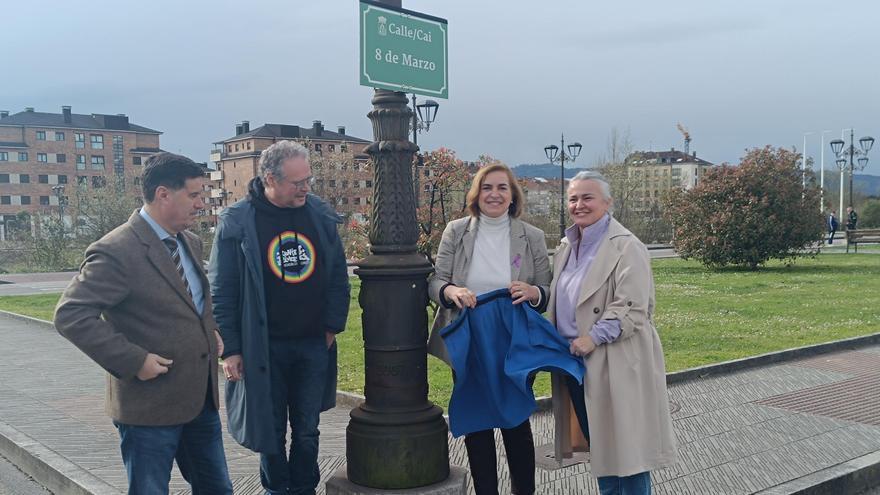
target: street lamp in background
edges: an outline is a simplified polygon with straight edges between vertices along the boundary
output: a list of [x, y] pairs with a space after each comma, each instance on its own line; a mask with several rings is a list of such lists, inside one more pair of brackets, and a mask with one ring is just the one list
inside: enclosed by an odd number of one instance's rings
[[842, 218], [845, 192], [844, 186], [845, 182], [846, 160], [842, 158], [838, 158], [835, 162], [840, 171], [839, 200], [839, 205], [838, 214], [839, 218]]
[[551, 164], [558, 160], [560, 164], [560, 238], [563, 238], [565, 234], [565, 183], [564, 179], [565, 169], [565, 162], [567, 159], [574, 162], [581, 152], [582, 146], [578, 141], [568, 145], [568, 153], [566, 153], [565, 148], [564, 133], [561, 137], [561, 142], [559, 148], [555, 145], [549, 145], [544, 148], [546, 157], [550, 160]]
[[54, 186], [51, 188], [53, 192], [57, 199], [59, 208], [59, 219], [63, 226], [63, 215], [65, 203], [65, 199], [64, 194], [65, 186], [61, 184]]
[[820, 160], [820, 212], [825, 212], [824, 197], [824, 180], [825, 160], [824, 137], [825, 134], [833, 131], [827, 130], [821, 131]]
[[[863, 170], [866, 166], [868, 162], [867, 154], [874, 144], [874, 138], [867, 136], [862, 137], [859, 141], [859, 149], [855, 148], [854, 131], [851, 127], [850, 132], [850, 142], [848, 147], [844, 148], [845, 143], [843, 139], [834, 140], [830, 143], [832, 150], [839, 159], [844, 159], [845, 166], [845, 157], [849, 155], [849, 206], [853, 206], [853, 178], [855, 167], [855, 162], [854, 157], [859, 156], [858, 161], [858, 170]], [[845, 169], [841, 168], [842, 172]]]
[[[416, 95], [412, 93], [411, 97], [413, 110], [412, 125], [413, 144], [417, 145], [417, 134], [423, 130], [427, 132], [436, 117], [439, 104], [433, 100], [427, 100], [417, 105]], [[423, 156], [421, 152], [417, 151], [417, 163], [414, 172], [414, 192], [416, 208], [420, 207], [420, 179]]]

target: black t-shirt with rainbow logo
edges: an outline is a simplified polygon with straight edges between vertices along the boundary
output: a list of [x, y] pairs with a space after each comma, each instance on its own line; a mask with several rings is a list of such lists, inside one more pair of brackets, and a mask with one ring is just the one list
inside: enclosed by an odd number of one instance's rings
[[323, 336], [325, 331], [322, 325], [324, 306], [321, 249], [318, 232], [306, 208], [278, 208], [262, 198], [254, 202], [256, 207], [256, 229], [262, 252], [263, 275], [269, 336], [274, 339], [286, 339], [294, 337]]

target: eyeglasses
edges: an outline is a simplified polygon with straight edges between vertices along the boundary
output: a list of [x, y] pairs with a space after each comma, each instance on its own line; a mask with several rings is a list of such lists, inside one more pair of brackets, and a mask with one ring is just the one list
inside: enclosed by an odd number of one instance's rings
[[315, 179], [312, 175], [306, 178], [298, 181], [292, 181], [289, 183], [299, 190], [303, 190], [306, 186], [313, 187], [315, 183]]

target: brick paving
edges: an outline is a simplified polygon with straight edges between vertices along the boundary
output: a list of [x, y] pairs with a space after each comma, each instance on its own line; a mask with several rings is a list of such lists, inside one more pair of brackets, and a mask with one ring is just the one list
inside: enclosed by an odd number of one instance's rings
[[[770, 488], [869, 454], [880, 452], [880, 426], [875, 416], [880, 407], [880, 345], [688, 381], [670, 386], [670, 399], [674, 404], [674, 422], [682, 459], [676, 465], [652, 473], [655, 494], [747, 494]], [[0, 426], [14, 429], [123, 492], [127, 486], [115, 430], [103, 411], [104, 378], [101, 370], [53, 330], [43, 325], [0, 316], [0, 398]], [[323, 479], [318, 493], [323, 493], [323, 482], [343, 463], [348, 409], [337, 408], [322, 415], [320, 465]], [[599, 493], [586, 463], [578, 463], [564, 469], [537, 469], [538, 494]], [[261, 494], [257, 473], [258, 457], [226, 437], [226, 452], [236, 494]], [[548, 412], [533, 415], [534, 442], [539, 446], [551, 443], [553, 421]], [[450, 438], [450, 455], [452, 464], [467, 466], [462, 440]], [[509, 493], [508, 469], [500, 452], [499, 474], [502, 478], [501, 493]], [[176, 471], [172, 480], [172, 493], [188, 493], [186, 484]], [[500, 435], [495, 435], [500, 448]]]

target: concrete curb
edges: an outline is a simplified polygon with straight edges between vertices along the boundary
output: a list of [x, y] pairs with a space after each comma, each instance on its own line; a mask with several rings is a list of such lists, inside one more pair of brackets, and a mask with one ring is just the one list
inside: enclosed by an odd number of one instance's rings
[[876, 452], [827, 468], [817, 472], [759, 492], [762, 495], [836, 495], [854, 493], [859, 493], [880, 484], [880, 452]]
[[53, 493], [61, 495], [120, 495], [121, 491], [68, 460], [32, 438], [5, 423], [0, 420], [0, 452], [15, 465]]
[[779, 363], [785, 361], [843, 350], [848, 350], [859, 347], [880, 343], [880, 332], [873, 334], [785, 350], [714, 364], [692, 368], [676, 372], [667, 373], [667, 384], [680, 383], [699, 378], [729, 373], [760, 366]]

